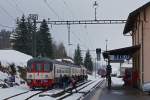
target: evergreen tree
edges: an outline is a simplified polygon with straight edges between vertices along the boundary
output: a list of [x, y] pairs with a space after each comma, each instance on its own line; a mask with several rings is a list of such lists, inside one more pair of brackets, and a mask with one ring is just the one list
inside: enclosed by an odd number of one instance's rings
[[86, 55], [84, 61], [84, 65], [91, 73], [93, 70], [93, 64], [89, 50], [87, 50]]
[[28, 31], [28, 25], [26, 21], [24, 14], [20, 20], [18, 18], [17, 25], [15, 32], [12, 37], [12, 40], [11, 40], [13, 44], [13, 48], [18, 51], [31, 55], [31, 32]]
[[27, 25], [28, 35], [28, 39], [27, 43], [28, 41], [29, 54], [32, 55], [33, 55], [33, 51], [32, 53], [33, 47], [33, 34], [34, 30], [33, 23], [30, 21], [32, 20], [28, 18], [27, 21]]
[[18, 66], [18, 72], [20, 73], [20, 77], [24, 79], [25, 80], [26, 80], [27, 70], [25, 66], [25, 68]]
[[55, 58], [66, 58], [67, 56], [67, 55], [64, 44], [62, 43], [61, 43], [57, 45], [53, 43], [54, 57]]
[[16, 75], [16, 69], [15, 64], [10, 64], [9, 66], [11, 70], [10, 74], [11, 72], [11, 75]]
[[75, 51], [74, 58], [74, 63], [77, 65], [81, 65], [82, 64], [82, 60], [81, 51], [79, 45], [78, 43], [77, 48]]
[[44, 19], [41, 24], [40, 27], [39, 32], [38, 30], [36, 37], [37, 35], [37, 44], [36, 42], [37, 46], [37, 56], [39, 56], [39, 55], [51, 58], [53, 58], [53, 54], [52, 41], [51, 34], [50, 34], [48, 25], [45, 19]]

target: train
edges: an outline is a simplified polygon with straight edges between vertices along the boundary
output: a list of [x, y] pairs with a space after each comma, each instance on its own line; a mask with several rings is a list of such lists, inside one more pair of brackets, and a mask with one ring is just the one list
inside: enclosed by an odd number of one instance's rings
[[102, 76], [100, 77], [106, 77], [106, 73], [107, 73], [105, 69], [100, 68], [97, 73], [99, 73], [97, 74]]
[[52, 88], [52, 87], [61, 83], [61, 79], [65, 78], [68, 82], [69, 80], [69, 79], [73, 77], [74, 78], [78, 79], [78, 81], [82, 81], [86, 79], [87, 79], [87, 69], [83, 66], [78, 66], [72, 63], [56, 61], [57, 60], [52, 60], [48, 58], [33, 58], [27, 61], [27, 83], [29, 87], [33, 89], [38, 88]]

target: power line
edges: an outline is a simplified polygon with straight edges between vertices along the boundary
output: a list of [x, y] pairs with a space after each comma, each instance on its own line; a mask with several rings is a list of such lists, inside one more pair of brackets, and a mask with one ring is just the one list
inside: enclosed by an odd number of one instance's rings
[[2, 27], [14, 29], [15, 27], [5, 25], [1, 24], [0, 25]]
[[93, 43], [90, 38], [89, 40], [88, 37], [89, 37], [87, 25], [84, 26], [87, 36], [85, 37], [87, 37], [88, 41], [88, 43], [89, 41], [92, 47], [93, 47], [92, 43]]
[[[82, 24], [125, 24], [126, 22], [126, 20], [71, 20], [69, 21], [47, 21], [48, 24], [59, 25], [69, 25], [67, 24], [71, 25]], [[43, 21], [37, 21], [37, 23], [41, 23]]]
[[3, 10], [11, 19], [15, 20], [15, 18], [4, 8], [1, 4], [0, 6], [1, 10]]
[[[13, 8], [15, 8], [15, 7], [9, 0], [5, 0], [7, 3], [8, 4]], [[17, 14], [17, 10], [15, 9], [16, 14]]]
[[47, 1], [48, 0], [44, 0], [44, 2], [49, 9], [50, 10], [58, 17], [59, 20], [60, 18], [60, 17], [56, 12], [50, 5]]
[[[9, 1], [10, 0], [5, 0], [6, 2], [14, 8], [16, 8], [16, 11], [18, 11], [22, 13], [23, 14], [24, 13], [18, 5], [16, 1], [14, 0], [13, 1], [13, 2], [15, 5], [11, 4], [13, 3]], [[12, 1], [13, 0], [11, 0], [11, 1]]]
[[66, 1], [65, 0], [61, 0], [63, 3], [68, 9], [67, 9], [71, 14], [74, 19], [74, 13], [73, 12]]
[[85, 46], [83, 47], [88, 48], [88, 46], [81, 44], [82, 42], [80, 38], [73, 32], [71, 32], [78, 40], [82, 46]]

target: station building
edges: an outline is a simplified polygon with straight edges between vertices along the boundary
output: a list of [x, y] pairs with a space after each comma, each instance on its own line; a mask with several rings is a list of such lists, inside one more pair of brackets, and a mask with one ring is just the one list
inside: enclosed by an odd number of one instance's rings
[[150, 83], [150, 2], [148, 2], [148, 3], [142, 6], [129, 14], [126, 25], [125, 25], [123, 33], [125, 35], [131, 35], [132, 37], [132, 44], [135, 48], [136, 45], [138, 47], [136, 52], [133, 53], [133, 58], [132, 56], [133, 62], [133, 69], [137, 70], [138, 72], [139, 77], [139, 81], [137, 83], [139, 88], [142, 89], [144, 84]]
[[[131, 36], [132, 38], [132, 46], [130, 47], [116, 49], [103, 52], [103, 57], [105, 58], [114, 59], [118, 62], [117, 58], [118, 59], [120, 60], [119, 63], [125, 59], [125, 57], [128, 58], [132, 59], [132, 66], [133, 72], [137, 72], [135, 74], [131, 74], [135, 76], [136, 78], [137, 79], [132, 81], [135, 82], [139, 89], [143, 90], [144, 85], [149, 83], [150, 85], [150, 2], [149, 2], [134, 11], [130, 13], [127, 19], [127, 21], [124, 28], [123, 33], [126, 36]], [[116, 61], [114, 60], [113, 60], [114, 62]], [[122, 60], [120, 59], [123, 58]], [[109, 54], [109, 58], [108, 56]], [[138, 76], [138, 80], [137, 78]]]

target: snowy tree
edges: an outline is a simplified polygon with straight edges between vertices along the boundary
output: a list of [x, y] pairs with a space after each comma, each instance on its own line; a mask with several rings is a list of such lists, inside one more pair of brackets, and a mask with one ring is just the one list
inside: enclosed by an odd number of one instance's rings
[[77, 48], [75, 51], [74, 56], [74, 61], [76, 65], [81, 65], [82, 63], [82, 59], [83, 61], [81, 54], [81, 52], [79, 44], [78, 43]]
[[89, 50], [87, 50], [86, 55], [84, 61], [84, 65], [91, 73], [93, 70], [93, 64]]
[[45, 19], [44, 19], [41, 24], [40, 27], [39, 32], [38, 30], [36, 37], [37, 35], [37, 44], [36, 42], [37, 46], [37, 54], [39, 57], [39, 55], [51, 58], [53, 58], [53, 54], [52, 41], [51, 34], [50, 34], [48, 25]]
[[31, 45], [32, 44], [31, 41], [32, 41], [31, 34], [32, 34], [30, 30], [27, 29], [29, 29], [28, 25], [29, 27], [29, 22], [28, 24], [25, 17], [24, 14], [20, 20], [18, 18], [17, 22], [17, 26], [15, 30], [15, 33], [11, 34], [13, 35], [11, 40], [13, 44], [13, 48], [18, 51], [31, 55], [32, 54], [31, 51], [32, 53], [31, 48], [32, 50]]

